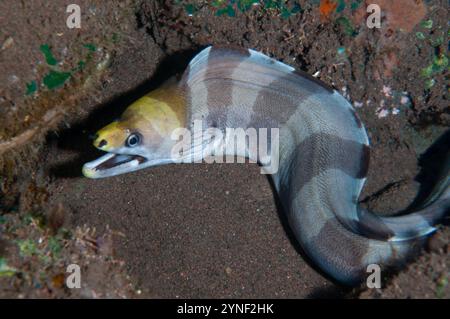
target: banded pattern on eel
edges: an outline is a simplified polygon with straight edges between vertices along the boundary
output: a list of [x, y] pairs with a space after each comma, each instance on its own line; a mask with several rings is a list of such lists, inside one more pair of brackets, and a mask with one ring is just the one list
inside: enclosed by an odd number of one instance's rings
[[[433, 192], [417, 211], [402, 216], [380, 217], [359, 207], [358, 200], [365, 181], [369, 163], [369, 141], [364, 126], [348, 101], [335, 90], [314, 78], [287, 65], [252, 50], [209, 47], [199, 53], [190, 63], [180, 81], [170, 81], [130, 105], [120, 119], [110, 124], [98, 132], [94, 145], [108, 154], [84, 165], [83, 174], [91, 179], [116, 175], [152, 166], [173, 163], [171, 152], [176, 142], [170, 136], [176, 128], [182, 127], [190, 129], [195, 120], [202, 120], [205, 127], [213, 127], [223, 130], [227, 128], [279, 128], [279, 170], [271, 176], [276, 191], [295, 236], [312, 261], [326, 273], [340, 282], [351, 285], [360, 283], [366, 274], [366, 266], [374, 263], [386, 266], [398, 265], [422, 245], [427, 235], [436, 230], [435, 226], [450, 209], [449, 168], [448, 164]], [[256, 161], [260, 160], [255, 152], [245, 149], [228, 155], [246, 156]]]

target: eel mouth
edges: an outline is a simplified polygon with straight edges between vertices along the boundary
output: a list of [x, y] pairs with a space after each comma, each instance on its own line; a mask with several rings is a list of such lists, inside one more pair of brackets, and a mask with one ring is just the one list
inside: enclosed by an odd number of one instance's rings
[[108, 153], [93, 161], [84, 164], [82, 171], [84, 176], [91, 178], [99, 178], [113, 176], [137, 170], [143, 168], [143, 164], [147, 162], [147, 158], [137, 155], [118, 154], [112, 153]]

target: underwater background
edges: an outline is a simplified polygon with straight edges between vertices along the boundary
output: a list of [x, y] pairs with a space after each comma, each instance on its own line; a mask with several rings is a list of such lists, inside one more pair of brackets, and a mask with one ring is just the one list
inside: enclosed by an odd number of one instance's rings
[[[279, 212], [269, 184], [256, 165], [174, 165], [149, 169], [102, 180], [89, 180], [81, 176], [82, 164], [100, 155], [91, 145], [93, 133], [118, 116], [133, 101], [183, 70], [194, 55], [207, 45], [227, 45], [252, 48], [304, 71], [335, 87], [352, 103], [367, 129], [372, 147], [369, 174], [361, 199], [364, 205], [374, 211], [392, 213], [407, 208], [422, 188], [430, 185], [450, 144], [449, 128], [449, 31], [448, 0], [310, 0], [288, 1], [263, 0], [167, 1], [122, 0], [102, 1], [24, 1], [4, 0], [0, 5], [0, 297], [17, 298], [108, 297], [149, 298], [449, 298], [449, 228], [445, 224], [430, 240], [422, 255], [403, 270], [386, 276], [382, 290], [351, 289], [337, 285], [315, 269], [299, 255], [299, 248]], [[73, 263], [80, 265], [83, 273], [82, 289], [69, 289], [65, 286], [66, 266]], [[381, 29], [369, 29], [366, 24], [368, 4], [378, 4], [382, 10]], [[81, 7], [81, 28], [68, 28], [66, 7], [75, 2]]]

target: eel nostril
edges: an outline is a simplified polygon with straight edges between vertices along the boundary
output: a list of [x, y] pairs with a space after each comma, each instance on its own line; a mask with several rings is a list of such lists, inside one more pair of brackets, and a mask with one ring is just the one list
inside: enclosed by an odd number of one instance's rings
[[99, 136], [97, 133], [95, 134], [90, 134], [89, 137], [91, 140], [96, 140]]
[[99, 142], [98, 147], [102, 148], [100, 147], [102, 147], [106, 145], [107, 145], [107, 141], [103, 139]]

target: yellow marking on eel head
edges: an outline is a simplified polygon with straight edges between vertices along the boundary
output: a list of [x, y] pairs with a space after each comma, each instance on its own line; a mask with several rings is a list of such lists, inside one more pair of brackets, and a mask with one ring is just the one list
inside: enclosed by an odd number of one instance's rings
[[127, 108], [123, 114], [120, 120], [111, 123], [97, 132], [97, 137], [94, 142], [94, 146], [105, 151], [110, 151], [123, 146], [130, 133], [137, 132], [142, 135], [145, 144], [158, 144], [161, 139], [170, 137], [173, 130], [182, 126], [185, 124], [185, 100], [183, 95], [174, 87], [162, 87], [138, 99]]
[[148, 96], [144, 96], [130, 105], [123, 115], [124, 121], [128, 122], [132, 122], [137, 126], [146, 125], [150, 125], [160, 136], [164, 137], [171, 134], [174, 129], [180, 127], [181, 124], [176, 114], [166, 102], [155, 99]]
[[114, 121], [103, 128], [97, 132], [97, 136], [94, 142], [94, 146], [100, 149], [105, 151], [109, 151], [113, 149], [121, 146], [126, 138], [126, 130], [123, 129], [122, 124], [118, 121]]

